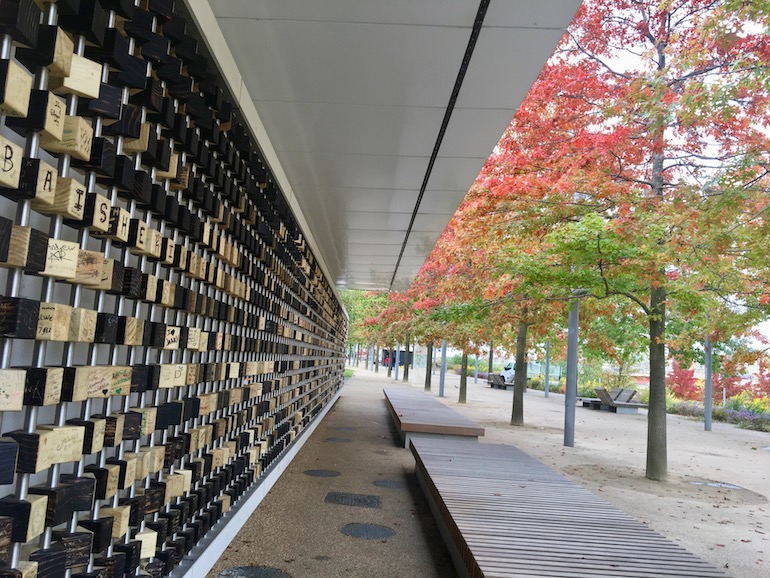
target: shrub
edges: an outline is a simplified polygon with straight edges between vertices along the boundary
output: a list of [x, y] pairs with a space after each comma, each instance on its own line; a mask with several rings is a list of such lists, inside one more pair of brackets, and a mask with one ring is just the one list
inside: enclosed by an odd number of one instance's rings
[[528, 380], [528, 387], [537, 390], [544, 391], [544, 381], [542, 377], [538, 376], [534, 376]]
[[727, 422], [732, 423], [744, 429], [748, 429], [766, 432], [770, 432], [770, 414], [764, 413], [757, 413], [744, 408], [739, 410], [727, 409], [726, 414]]
[[354, 374], [354, 370], [349, 368], [345, 368], [344, 371], [344, 378], [349, 378], [353, 376]]

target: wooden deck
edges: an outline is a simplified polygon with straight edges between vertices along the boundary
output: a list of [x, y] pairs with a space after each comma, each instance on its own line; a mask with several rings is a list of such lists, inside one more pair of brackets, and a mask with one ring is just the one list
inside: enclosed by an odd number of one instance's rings
[[431, 395], [422, 392], [404, 388], [383, 388], [387, 406], [404, 443], [404, 447], [408, 447], [409, 440], [416, 435], [424, 437], [464, 436], [475, 440], [484, 435], [484, 428], [461, 414], [444, 405]]
[[725, 575], [705, 562], [589, 491], [512, 446], [449, 440], [414, 439], [410, 445], [416, 461], [416, 472], [460, 575], [474, 578], [507, 577], [716, 577]]

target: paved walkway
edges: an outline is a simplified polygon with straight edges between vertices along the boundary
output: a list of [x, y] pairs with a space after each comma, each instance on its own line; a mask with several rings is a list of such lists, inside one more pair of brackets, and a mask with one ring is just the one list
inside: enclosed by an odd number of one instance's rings
[[[266, 571], [226, 572], [223, 576], [247, 576], [257, 578], [276, 578], [287, 575], [293, 578], [333, 578], [344, 576], [374, 578], [452, 578], [456, 576], [449, 557], [414, 475], [414, 461], [409, 450], [397, 445], [397, 437], [385, 405], [382, 388], [394, 384], [384, 375], [361, 371], [344, 386], [340, 398], [209, 574], [213, 578], [225, 570], [236, 567], [261, 566], [277, 569], [286, 574]], [[378, 530], [380, 526], [393, 531], [390, 537], [369, 532], [370, 540], [353, 537], [341, 533], [350, 523], [373, 526], [349, 526], [348, 530]]]

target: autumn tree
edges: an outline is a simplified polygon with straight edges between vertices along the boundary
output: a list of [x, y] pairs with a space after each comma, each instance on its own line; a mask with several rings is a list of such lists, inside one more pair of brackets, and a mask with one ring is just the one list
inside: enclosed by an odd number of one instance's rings
[[746, 8], [751, 4], [706, 0], [591, 0], [585, 2], [551, 62], [547, 65], [486, 166], [482, 183], [490, 198], [478, 200], [510, 220], [500, 237], [512, 251], [533, 236], [542, 240], [538, 254], [519, 265], [518, 275], [552, 292], [543, 299], [564, 299], [576, 288], [585, 298], [632, 303], [646, 325], [650, 366], [650, 397], [646, 477], [659, 480], [667, 476], [665, 390], [667, 323], [671, 315], [690, 321], [692, 331], [704, 335], [726, 319], [734, 331], [754, 323], [769, 300], [763, 287], [767, 265], [762, 253], [766, 227], [768, 147], [767, 12]]

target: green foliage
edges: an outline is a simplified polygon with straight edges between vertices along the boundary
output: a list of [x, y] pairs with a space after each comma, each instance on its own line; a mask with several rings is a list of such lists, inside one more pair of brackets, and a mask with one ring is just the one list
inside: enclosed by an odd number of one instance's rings
[[345, 368], [344, 371], [344, 375], [343, 373], [345, 379], [352, 377], [354, 374], [354, 370], [350, 368]]

